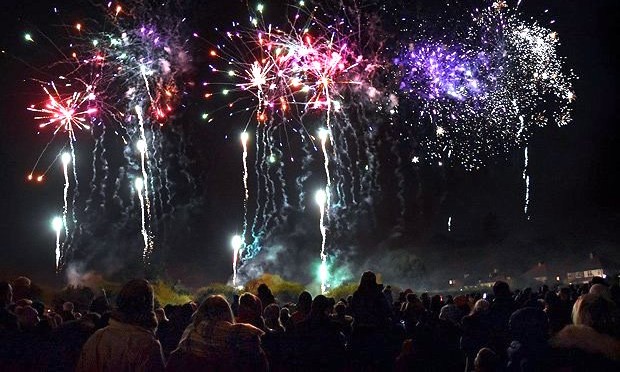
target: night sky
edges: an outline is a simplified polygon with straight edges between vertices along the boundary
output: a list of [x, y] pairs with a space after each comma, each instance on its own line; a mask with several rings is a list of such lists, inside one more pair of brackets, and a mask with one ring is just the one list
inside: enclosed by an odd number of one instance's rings
[[[342, 242], [342, 264], [348, 266], [355, 279], [366, 266], [381, 272], [384, 277], [398, 281], [398, 276], [415, 277], [405, 255], [415, 255], [424, 262], [426, 282], [468, 272], [487, 273], [495, 268], [512, 273], [523, 272], [539, 261], [584, 260], [591, 251], [620, 262], [619, 210], [620, 144], [617, 43], [619, 11], [615, 0], [589, 2], [574, 0], [524, 1], [522, 12], [537, 17], [548, 8], [561, 42], [559, 50], [579, 78], [575, 83], [574, 123], [559, 129], [552, 125], [536, 131], [530, 143], [531, 221], [523, 216], [522, 150], [515, 151], [510, 157], [491, 162], [481, 171], [468, 172], [455, 168], [420, 167], [417, 174], [405, 173], [407, 202], [404, 224], [396, 231], [398, 214], [391, 160], [387, 157], [380, 175], [384, 193], [374, 199], [374, 223], [364, 214], [350, 228], [359, 232], [349, 243]], [[36, 134], [36, 126], [26, 106], [40, 100], [41, 90], [30, 78], [38, 74], [31, 66], [44, 67], [58, 58], [40, 36], [41, 47], [24, 42], [23, 33], [40, 31], [61, 44], [66, 33], [62, 25], [70, 25], [86, 17], [96, 17], [99, 10], [86, 1], [3, 1], [0, 7], [1, 16], [0, 49], [7, 52], [0, 56], [0, 177], [0, 235], [0, 278], [23, 274], [39, 280], [63, 281], [54, 274], [54, 235], [49, 222], [62, 209], [62, 173], [56, 164], [44, 184], [28, 183], [25, 178], [47, 140]], [[207, 125], [199, 115], [210, 107], [200, 99], [201, 91], [189, 91], [173, 124], [184, 127], [188, 171], [194, 181], [193, 185], [179, 184], [178, 199], [181, 204], [165, 233], [165, 242], [156, 256], [163, 275], [194, 285], [230, 279], [230, 236], [239, 230], [243, 216], [243, 200], [241, 150], [236, 138], [246, 119], [222, 116]], [[316, 214], [293, 212], [259, 262], [264, 270], [306, 283], [311, 281], [320, 243]], [[84, 254], [76, 267], [82, 271], [94, 269], [112, 277], [142, 275], [140, 265], [134, 262], [140, 252], [128, 247], [140, 247], [138, 225], [130, 244], [119, 241], [96, 244], [97, 254]], [[200, 1], [188, 7], [188, 26], [210, 36], [214, 26], [248, 18], [245, 2]], [[93, 140], [81, 134], [79, 166], [88, 180]], [[193, 80], [203, 79], [206, 48], [195, 48]], [[281, 2], [265, 2], [274, 17], [285, 12]], [[446, 220], [452, 215], [452, 232], [447, 233]], [[61, 11], [59, 16], [52, 13], [55, 6]], [[106, 241], [104, 232], [95, 239]], [[421, 187], [412, 185], [419, 178]]]

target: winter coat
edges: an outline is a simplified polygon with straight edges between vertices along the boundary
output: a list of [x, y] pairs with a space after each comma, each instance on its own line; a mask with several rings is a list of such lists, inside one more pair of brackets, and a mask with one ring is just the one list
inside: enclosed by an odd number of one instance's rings
[[167, 371], [266, 371], [268, 367], [264, 351], [261, 346], [260, 338], [264, 333], [259, 329], [249, 324], [238, 323], [234, 324], [226, 321], [218, 321], [210, 322], [204, 321], [196, 325], [190, 324], [185, 331], [177, 349], [171, 355], [167, 367]]
[[104, 371], [117, 372], [137, 372], [146, 371], [151, 372], [164, 371], [165, 365], [161, 346], [153, 331], [139, 326], [120, 322], [111, 318], [108, 326], [95, 332], [86, 342], [83, 347], [76, 370], [78, 372]]
[[563, 371], [620, 371], [620, 340], [608, 335], [600, 333], [590, 327], [583, 325], [569, 325], [564, 328], [555, 336], [550, 341], [551, 345], [554, 350], [554, 355], [552, 364], [556, 370]]

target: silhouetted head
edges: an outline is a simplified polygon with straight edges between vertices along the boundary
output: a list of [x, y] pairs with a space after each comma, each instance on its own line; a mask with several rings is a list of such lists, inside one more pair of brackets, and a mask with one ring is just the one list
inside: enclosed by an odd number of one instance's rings
[[303, 313], [308, 313], [310, 310], [312, 302], [312, 297], [310, 293], [306, 291], [302, 291], [304, 292], [301, 292], [298, 298], [297, 305], [297, 310], [301, 311]]
[[479, 299], [475, 304], [472, 310], [472, 314], [481, 313], [485, 313], [489, 310], [490, 304], [487, 300], [483, 299]]
[[496, 281], [493, 286], [493, 293], [495, 298], [509, 298], [511, 295], [509, 284], [503, 281]]
[[280, 314], [280, 307], [276, 304], [271, 304], [267, 306], [266, 306], [263, 312], [264, 316], [265, 319], [271, 322], [274, 322], [279, 320]]
[[589, 293], [604, 296], [608, 298], [608, 299], [612, 299], [611, 298], [608, 286], [601, 284], [595, 284], [590, 287]]
[[15, 309], [15, 315], [17, 316], [20, 326], [24, 329], [31, 329], [35, 327], [39, 322], [39, 317], [37, 311], [31, 306], [17, 306]]
[[63, 305], [63, 311], [73, 313], [74, 311], [74, 304], [71, 302], [65, 302]]
[[310, 317], [315, 317], [327, 315], [327, 311], [330, 306], [330, 302], [328, 298], [326, 296], [322, 295], [317, 295], [312, 302], [311, 308]]
[[92, 312], [98, 313], [98, 314], [102, 315], [110, 311], [111, 309], [110, 304], [106, 296], [102, 295], [95, 298], [92, 302], [89, 309]]
[[43, 302], [39, 301], [33, 301], [32, 305], [31, 305], [37, 312], [39, 316], [43, 316], [44, 314], [45, 309], [45, 305]]
[[0, 282], [0, 306], [4, 307], [11, 303], [13, 298], [13, 293], [12, 286], [7, 282]]
[[548, 334], [548, 319], [546, 314], [540, 309], [532, 307], [527, 307], [515, 311], [511, 316], [509, 322], [509, 327], [512, 339], [524, 343], [529, 343], [537, 341], [542, 341], [546, 339]]
[[616, 307], [614, 302], [603, 296], [595, 294], [589, 293], [578, 298], [573, 307], [572, 316], [573, 323], [577, 325], [585, 325], [591, 327], [597, 331], [603, 333], [612, 333], [616, 330], [615, 317]]
[[119, 293], [116, 299], [117, 311], [114, 318], [122, 322], [141, 326], [146, 328], [153, 329], [158, 325], [153, 311], [154, 303], [154, 295], [153, 290], [149, 282], [143, 279], [134, 279], [125, 284]]
[[335, 305], [334, 309], [335, 313], [339, 316], [344, 316], [346, 312], [346, 306], [343, 302], [339, 302]]
[[494, 351], [489, 348], [481, 348], [478, 353], [474, 361], [475, 372], [492, 372], [497, 371], [500, 364], [500, 359]]
[[359, 290], [373, 290], [377, 288], [377, 279], [375, 274], [371, 271], [367, 271], [363, 273], [361, 277], [359, 286]]
[[239, 303], [238, 314], [237, 318], [238, 322], [251, 324], [260, 329], [264, 329], [264, 321], [262, 315], [262, 304], [260, 299], [256, 296], [251, 293], [247, 292], [240, 296]]
[[257, 292], [259, 296], [264, 295], [271, 295], [272, 293], [269, 287], [264, 283], [263, 283], [259, 285], [257, 289]]
[[203, 321], [209, 322], [226, 321], [231, 323], [235, 323], [230, 305], [224, 297], [220, 295], [212, 295], [207, 297], [197, 310], [193, 317], [194, 324], [196, 325]]
[[599, 276], [595, 276], [591, 279], [590, 284], [592, 285], [599, 284], [603, 285], [608, 286], [608, 284], [604, 278]]

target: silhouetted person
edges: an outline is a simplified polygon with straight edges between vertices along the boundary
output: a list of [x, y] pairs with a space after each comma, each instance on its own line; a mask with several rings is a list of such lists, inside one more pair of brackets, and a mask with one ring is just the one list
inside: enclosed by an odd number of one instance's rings
[[573, 310], [573, 324], [565, 327], [551, 340], [551, 344], [558, 353], [553, 361], [554, 365], [569, 371], [620, 371], [620, 340], [618, 334], [618, 310], [612, 301], [602, 296], [594, 294], [585, 294], [576, 301]]
[[267, 329], [265, 334], [262, 338], [262, 344], [269, 361], [270, 371], [284, 371], [288, 370], [287, 356], [290, 352], [291, 347], [290, 342], [290, 338], [280, 320], [281, 309], [277, 304], [273, 303], [264, 308], [264, 313], [265, 324]]
[[353, 318], [352, 316], [346, 315], [346, 305], [342, 302], [338, 302], [334, 308], [334, 313], [329, 317], [337, 326], [339, 330], [345, 337], [347, 341], [349, 340], [352, 332], [352, 328]]
[[100, 322], [100, 315], [96, 313], [88, 313], [78, 320], [64, 322], [57, 328], [52, 331], [50, 337], [50, 345], [48, 359], [47, 369], [51, 371], [75, 371], [82, 347], [93, 333], [98, 329], [97, 326]]
[[217, 295], [208, 297], [199, 307], [193, 317], [193, 321], [185, 330], [177, 349], [171, 355], [167, 367], [167, 371], [177, 371], [181, 372], [198, 371], [266, 371], [268, 367], [264, 353], [261, 347], [261, 338], [263, 331], [249, 324], [235, 323], [230, 305], [222, 296]]
[[338, 371], [342, 369], [345, 361], [344, 356], [345, 349], [344, 336], [339, 332], [338, 328], [329, 318], [329, 313], [330, 303], [329, 299], [322, 295], [317, 295], [312, 303], [310, 313], [306, 319], [297, 325], [295, 332], [295, 348], [294, 361], [296, 364], [294, 370], [303, 371]]
[[264, 332], [266, 331], [265, 321], [262, 315], [262, 309], [261, 300], [256, 296], [250, 293], [246, 292], [239, 299], [239, 313], [236, 319], [236, 323], [245, 323], [250, 324], [260, 329]]
[[312, 297], [310, 293], [306, 291], [302, 291], [298, 297], [298, 300], [296, 306], [296, 310], [291, 316], [291, 321], [294, 327], [295, 326], [305, 319], [308, 315], [310, 311], [312, 301]]
[[389, 369], [391, 364], [390, 358], [391, 350], [389, 340], [389, 335], [391, 308], [382, 292], [382, 286], [376, 283], [376, 276], [372, 271], [367, 271], [361, 276], [360, 283], [351, 300], [351, 309], [354, 320], [351, 338], [351, 349], [353, 361], [359, 366], [367, 366], [380, 370]]
[[490, 305], [488, 301], [484, 299], [479, 299], [475, 304], [470, 314], [462, 318], [462, 327], [461, 348], [466, 354], [468, 370], [473, 368], [473, 364], [478, 352], [481, 348], [488, 347], [491, 343], [492, 332], [491, 323], [489, 315], [489, 309]]
[[275, 298], [272, 293], [270, 289], [266, 284], [263, 283], [258, 286], [257, 291], [258, 298], [261, 300], [262, 308], [263, 311], [268, 305], [276, 303]]
[[492, 350], [488, 348], [481, 348], [477, 354], [474, 361], [474, 372], [494, 372], [502, 370], [500, 367], [500, 360], [496, 353]]
[[546, 293], [544, 298], [545, 302], [545, 306], [544, 311], [549, 321], [550, 334], [555, 334], [571, 322], [570, 313], [566, 312], [561, 301], [555, 293], [550, 291]]
[[12, 364], [16, 362], [17, 352], [19, 329], [19, 325], [17, 317], [14, 313], [9, 310], [9, 306], [12, 304], [13, 296], [12, 286], [7, 282], [0, 282], [0, 366], [9, 370], [12, 368]]
[[165, 367], [161, 346], [155, 335], [157, 321], [153, 309], [154, 297], [152, 287], [147, 280], [135, 279], [125, 284], [117, 296], [116, 303], [117, 307], [112, 315], [108, 326], [95, 332], [84, 345], [76, 371], [163, 371]]
[[505, 282], [501, 281], [496, 281], [493, 286], [494, 299], [490, 307], [489, 315], [491, 323], [492, 335], [490, 346], [498, 355], [503, 360], [505, 360], [507, 348], [510, 342], [509, 325], [508, 325], [510, 317], [516, 308], [511, 294], [509, 285]]
[[74, 310], [74, 304], [71, 302], [65, 302], [62, 307], [62, 311], [60, 315], [62, 316], [64, 322], [65, 322], [77, 319]]
[[527, 307], [515, 311], [510, 318], [509, 323], [509, 329], [511, 337], [511, 342], [507, 352], [508, 354], [508, 371], [521, 372], [548, 370], [547, 359], [549, 352], [549, 348], [547, 342], [549, 328], [547, 316], [542, 310], [532, 307]]

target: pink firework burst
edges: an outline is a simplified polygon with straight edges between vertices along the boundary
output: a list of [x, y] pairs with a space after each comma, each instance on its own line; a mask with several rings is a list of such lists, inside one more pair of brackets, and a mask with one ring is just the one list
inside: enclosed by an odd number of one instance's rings
[[51, 93], [47, 86], [42, 88], [47, 95], [46, 103], [41, 107], [32, 106], [27, 109], [38, 114], [34, 119], [40, 121], [39, 128], [45, 128], [49, 126], [54, 128], [54, 135], [60, 131], [67, 132], [71, 140], [75, 139], [74, 134], [75, 130], [79, 130], [90, 129], [89, 118], [98, 111], [91, 103], [97, 98], [89, 85], [84, 91], [73, 92], [72, 94], [63, 96], [59, 92], [55, 84], [52, 81], [50, 84], [52, 88]]

